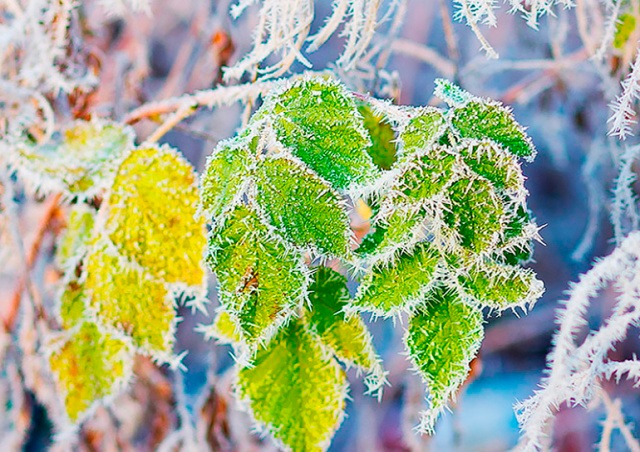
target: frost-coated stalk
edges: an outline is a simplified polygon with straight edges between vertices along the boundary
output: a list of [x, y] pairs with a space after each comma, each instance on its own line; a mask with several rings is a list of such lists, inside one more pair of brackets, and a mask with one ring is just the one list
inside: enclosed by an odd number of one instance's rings
[[[608, 359], [607, 355], [625, 336], [630, 328], [640, 322], [640, 232], [633, 232], [609, 255], [594, 265], [573, 288], [564, 308], [558, 315], [559, 330], [553, 339], [554, 347], [549, 356], [549, 376], [543, 380], [542, 387], [534, 396], [517, 406], [519, 422], [524, 430], [520, 445], [525, 450], [537, 450], [545, 444], [548, 428], [553, 419], [555, 410], [563, 403], [586, 404], [599, 393], [599, 379], [615, 377], [619, 380], [625, 373], [628, 378], [640, 382], [640, 373], [635, 361], [617, 362]], [[575, 337], [587, 322], [585, 317], [590, 301], [608, 284], [613, 284], [619, 294], [611, 316], [604, 322], [600, 329], [592, 333], [579, 344]]]

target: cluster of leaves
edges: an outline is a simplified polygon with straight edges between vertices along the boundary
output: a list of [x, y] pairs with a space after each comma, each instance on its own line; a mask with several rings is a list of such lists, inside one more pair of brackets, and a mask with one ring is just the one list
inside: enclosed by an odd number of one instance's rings
[[119, 392], [131, 378], [133, 358], [136, 353], [147, 355], [160, 362], [177, 362], [172, 352], [176, 319], [175, 304], [177, 299], [189, 299], [194, 305], [203, 300], [205, 276], [203, 257], [205, 242], [203, 222], [194, 220], [198, 197], [196, 178], [191, 166], [173, 149], [151, 145], [134, 146], [131, 131], [118, 125], [93, 122], [79, 122], [62, 132], [55, 142], [43, 145], [26, 146], [16, 151], [14, 166], [25, 180], [37, 181], [35, 189], [62, 193], [71, 204], [67, 229], [57, 246], [57, 263], [63, 273], [63, 282], [58, 298], [62, 332], [52, 339], [49, 354], [49, 361], [71, 423], [78, 423], [99, 403]]
[[[411, 360], [428, 385], [431, 408], [424, 414], [421, 429], [431, 431], [436, 419], [465, 378], [482, 339], [482, 306], [498, 310], [531, 305], [544, 290], [532, 271], [519, 266], [528, 260], [537, 230], [526, 207], [526, 191], [518, 158], [533, 159], [534, 147], [508, 109], [496, 102], [477, 98], [446, 82], [440, 82], [436, 93], [450, 105], [448, 109], [400, 107], [355, 95], [329, 76], [308, 75], [284, 83], [270, 93], [244, 129], [233, 139], [221, 142], [209, 158], [201, 183], [201, 210], [212, 221], [207, 260], [218, 279], [221, 307], [208, 334], [233, 345], [238, 359], [237, 392], [256, 418], [282, 444], [294, 450], [320, 449], [327, 444], [342, 418], [347, 384], [337, 360], [367, 372], [370, 391], [381, 390], [385, 375], [372, 344], [371, 336], [361, 318], [362, 311], [385, 317], [407, 313], [409, 319], [405, 342]], [[364, 199], [372, 207], [371, 230], [358, 246], [350, 226], [351, 205]], [[354, 299], [350, 296], [346, 277], [322, 264], [330, 260], [335, 268], [350, 270], [360, 285]]]

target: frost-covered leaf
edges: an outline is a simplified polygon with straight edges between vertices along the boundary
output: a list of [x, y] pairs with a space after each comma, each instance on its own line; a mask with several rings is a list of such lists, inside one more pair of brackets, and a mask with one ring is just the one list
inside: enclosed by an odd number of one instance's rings
[[221, 343], [226, 344], [236, 344], [242, 342], [242, 337], [238, 331], [238, 327], [231, 314], [226, 309], [218, 309], [213, 325], [211, 326], [210, 335], [215, 338]]
[[106, 239], [99, 239], [92, 247], [86, 259], [85, 267], [86, 279], [85, 287], [90, 300], [89, 305], [99, 322], [110, 328], [116, 329], [132, 338], [133, 344], [143, 352], [166, 361], [171, 353], [174, 340], [174, 331], [176, 320], [174, 301], [165, 284], [157, 280], [121, 256], [107, 243]]
[[509, 209], [508, 218], [503, 235], [502, 240], [498, 245], [499, 254], [497, 258], [507, 264], [516, 265], [527, 262], [531, 259], [533, 251], [532, 244], [533, 233], [530, 230], [538, 231], [530, 213], [524, 205], [518, 203], [516, 204], [506, 204]]
[[350, 94], [343, 85], [333, 79], [316, 77], [299, 79], [281, 91], [266, 99], [263, 108], [276, 114], [271, 120], [279, 141], [291, 151], [314, 171], [338, 189], [347, 189], [368, 184], [377, 178], [378, 172], [366, 150], [371, 143], [363, 126], [355, 102]]
[[512, 193], [524, 192], [524, 178], [519, 164], [514, 156], [508, 153], [490, 141], [477, 141], [473, 140], [469, 141], [465, 140], [458, 146], [458, 150], [467, 166], [476, 174], [488, 180], [498, 190]]
[[444, 219], [462, 246], [475, 252], [484, 251], [493, 241], [497, 233], [502, 229], [503, 215], [503, 206], [490, 183], [481, 179], [473, 178], [471, 179], [461, 179], [453, 183], [448, 189], [450, 200], [444, 215]]
[[145, 147], [131, 152], [119, 167], [108, 201], [108, 215], [106, 226], [109, 236], [121, 255], [143, 267], [151, 275], [168, 283], [197, 288], [203, 287], [205, 277], [203, 259], [206, 242], [203, 220], [195, 218], [198, 201], [198, 192], [195, 174], [191, 165], [175, 151], [167, 147]]
[[368, 258], [372, 256], [376, 253], [381, 242], [383, 241], [386, 230], [382, 225], [375, 225], [362, 240], [357, 249], [355, 250], [357, 255], [362, 258]]
[[351, 232], [349, 226], [349, 219], [338, 194], [327, 185], [324, 181], [295, 161], [280, 157], [274, 158], [269, 157], [260, 162], [256, 176], [257, 188], [257, 201], [268, 220], [278, 231], [281, 235], [294, 244], [302, 248], [309, 248], [317, 250], [323, 254], [341, 257], [347, 256], [350, 252]]
[[433, 282], [435, 270], [439, 261], [439, 254], [429, 243], [419, 243], [411, 254], [403, 254], [391, 263], [383, 262], [374, 265], [365, 276], [359, 288], [358, 293], [352, 305], [359, 310], [371, 311], [378, 315], [387, 317], [403, 310], [408, 310], [421, 300], [424, 293]]
[[69, 420], [73, 423], [77, 423], [90, 412], [91, 408], [95, 406], [107, 397], [114, 396], [125, 388], [127, 381], [132, 377], [132, 353], [126, 342], [111, 335], [102, 333], [94, 323], [85, 322], [67, 338], [65, 343], [51, 354], [49, 358], [49, 363], [62, 396]]
[[526, 308], [532, 305], [544, 293], [544, 288], [531, 269], [525, 269], [518, 266], [502, 265], [491, 262], [483, 262], [465, 266], [458, 275], [458, 281], [465, 291], [474, 298], [482, 305], [501, 310], [518, 306]]
[[72, 207], [70, 212], [64, 233], [57, 243], [56, 254], [56, 261], [58, 266], [65, 271], [74, 269], [78, 262], [86, 251], [92, 232], [96, 211], [85, 204], [77, 204]]
[[427, 200], [439, 193], [450, 181], [453, 176], [453, 169], [456, 159], [448, 147], [436, 146], [423, 149], [413, 154], [406, 162], [393, 184], [394, 203], [398, 204], [405, 202], [412, 204]]
[[419, 240], [423, 239], [425, 235], [425, 228], [424, 223], [428, 213], [419, 207], [421, 206], [415, 206], [406, 208], [395, 208], [384, 218], [376, 222], [374, 231], [365, 237], [357, 251], [361, 256], [371, 258], [374, 260], [392, 258], [395, 252], [401, 249], [406, 249], [411, 247]]
[[66, 129], [52, 142], [44, 145], [19, 148], [16, 152], [15, 159], [16, 167], [28, 183], [33, 183], [42, 190], [61, 192], [70, 197], [89, 198], [110, 186], [115, 172], [122, 157], [133, 144], [133, 134], [131, 129], [117, 124], [94, 122], [78, 122]]
[[412, 117], [402, 129], [399, 134], [399, 140], [402, 145], [402, 150], [405, 155], [409, 155], [417, 151], [426, 150], [438, 140], [445, 130], [445, 121], [441, 111], [431, 107], [425, 107], [410, 110]]
[[451, 107], [460, 107], [475, 99], [475, 97], [449, 80], [439, 78], [435, 80], [435, 86], [434, 95], [447, 103]]
[[430, 409], [422, 414], [420, 430], [432, 433], [436, 420], [449, 401], [466, 378], [469, 371], [469, 364], [478, 351], [483, 337], [482, 314], [477, 308], [463, 303], [456, 292], [438, 285], [427, 293], [422, 304], [410, 318], [405, 340], [411, 361], [427, 383], [429, 395]]
[[265, 348], [259, 350], [251, 366], [239, 369], [237, 387], [241, 399], [247, 402], [255, 419], [266, 426], [269, 432], [280, 442], [293, 451], [309, 451], [324, 450], [342, 420], [347, 389], [347, 384], [345, 375], [333, 358], [325, 353], [317, 338], [306, 330], [298, 320], [293, 320], [274, 337]]
[[211, 156], [207, 158], [206, 168], [201, 181], [201, 204], [204, 211], [214, 218], [218, 218], [239, 194], [252, 166], [251, 146], [247, 139], [236, 138], [220, 142]]
[[313, 281], [309, 288], [309, 295], [310, 309], [306, 313], [306, 321], [312, 331], [317, 334], [324, 345], [329, 347], [340, 360], [369, 371], [378, 370], [379, 366], [378, 360], [373, 347], [372, 338], [366, 326], [358, 314], [347, 316], [344, 311], [351, 299], [347, 286], [347, 279], [342, 275], [327, 267], [321, 267], [316, 270]]
[[366, 149], [371, 157], [375, 165], [382, 170], [389, 170], [397, 159], [397, 150], [395, 142], [395, 133], [391, 125], [381, 116], [374, 113], [369, 105], [365, 104], [360, 104], [357, 109], [362, 116], [364, 121], [364, 126], [368, 132], [371, 139], [371, 145]]
[[59, 298], [59, 312], [63, 328], [68, 329], [80, 323], [81, 320], [85, 317], [86, 305], [86, 295], [84, 286], [78, 280], [73, 280], [64, 285]]
[[238, 206], [230, 214], [222, 226], [213, 230], [210, 239], [210, 252], [208, 260], [217, 276], [220, 288], [219, 293], [221, 300], [227, 311], [239, 325], [242, 331], [242, 337], [250, 344], [265, 338], [265, 335], [274, 330], [292, 314], [294, 309], [301, 301], [307, 287], [307, 278], [301, 256], [291, 249], [262, 223], [255, 212], [246, 206]]
[[510, 110], [510, 109], [497, 102], [474, 100], [461, 107], [454, 110], [451, 122], [463, 138], [484, 139], [490, 139], [504, 147], [517, 157], [524, 157], [531, 161], [534, 157], [536, 152], [531, 140], [527, 135], [523, 127], [517, 123]]

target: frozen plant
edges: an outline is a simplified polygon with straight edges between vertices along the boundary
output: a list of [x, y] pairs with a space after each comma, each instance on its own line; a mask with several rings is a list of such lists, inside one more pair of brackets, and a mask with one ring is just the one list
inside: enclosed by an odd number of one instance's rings
[[[238, 369], [237, 394], [260, 424], [286, 447], [295, 450], [315, 450], [326, 446], [343, 418], [348, 384], [338, 362], [364, 370], [369, 391], [378, 394], [384, 384], [384, 372], [360, 313], [371, 312], [377, 317], [409, 316], [404, 340], [409, 358], [428, 386], [430, 409], [422, 414], [419, 431], [433, 433], [435, 421], [464, 381], [483, 338], [483, 306], [500, 311], [520, 307], [526, 311], [544, 291], [533, 272], [519, 265], [529, 260], [537, 229], [526, 207], [526, 192], [518, 158], [532, 159], [536, 151], [507, 108], [496, 102], [478, 98], [441, 79], [437, 92], [451, 107], [444, 110], [431, 107], [398, 107], [352, 93], [330, 76], [307, 75], [278, 84], [238, 136], [221, 142], [208, 160], [201, 187], [201, 212], [214, 223], [209, 238], [208, 262], [217, 276], [220, 306], [214, 324], [203, 331], [234, 346]], [[373, 208], [372, 229], [357, 247], [349, 222], [349, 205], [366, 199]], [[361, 282], [356, 297], [350, 297], [345, 276], [321, 264], [329, 261]]]

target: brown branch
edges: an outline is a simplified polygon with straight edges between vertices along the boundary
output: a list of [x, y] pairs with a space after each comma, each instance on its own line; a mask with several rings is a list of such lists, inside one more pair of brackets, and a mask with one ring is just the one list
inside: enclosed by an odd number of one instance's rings
[[12, 331], [16, 321], [23, 293], [28, 283], [28, 274], [32, 269], [39, 255], [46, 232], [50, 229], [53, 221], [59, 214], [59, 203], [61, 198], [61, 194], [57, 194], [49, 198], [46, 202], [43, 215], [39, 223], [35, 237], [25, 257], [27, 267], [23, 275], [19, 279], [9, 304], [8, 315], [4, 318], [3, 327], [8, 334]]

